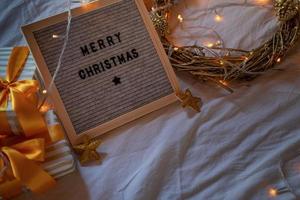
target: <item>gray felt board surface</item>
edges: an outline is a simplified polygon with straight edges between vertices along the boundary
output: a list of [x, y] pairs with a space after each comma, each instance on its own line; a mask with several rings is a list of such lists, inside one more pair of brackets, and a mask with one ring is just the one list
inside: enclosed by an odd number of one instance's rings
[[[65, 107], [77, 134], [81, 133], [154, 101], [173, 93], [172, 87], [168, 79], [158, 55], [153, 45], [147, 30], [134, 0], [127, 0], [72, 18], [69, 40], [62, 62], [62, 66], [55, 81], [55, 84], [59, 92]], [[52, 76], [57, 66], [58, 58], [62, 48], [63, 43], [63, 39], [59, 38], [53, 38], [52, 35], [56, 35], [63, 36], [65, 33], [67, 21], [46, 27], [34, 32], [34, 36], [43, 55], [44, 59]]]

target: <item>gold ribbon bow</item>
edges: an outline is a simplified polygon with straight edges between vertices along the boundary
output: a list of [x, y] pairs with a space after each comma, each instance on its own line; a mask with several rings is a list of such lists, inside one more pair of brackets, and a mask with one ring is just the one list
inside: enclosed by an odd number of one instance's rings
[[45, 149], [45, 139], [31, 139], [33, 140], [28, 140], [9, 147], [7, 146], [1, 148], [0, 171], [2, 175], [0, 182], [0, 195], [5, 198], [9, 198], [16, 195], [20, 193], [22, 186], [25, 186], [32, 191], [36, 193], [42, 193], [50, 188], [55, 185], [55, 180], [46, 172], [42, 168], [37, 162], [44, 161]]
[[47, 130], [45, 122], [43, 118], [37, 109], [38, 98], [33, 94], [39, 90], [38, 82], [35, 80], [22, 80], [18, 81], [19, 76], [26, 62], [27, 58], [29, 54], [29, 49], [26, 47], [15, 47], [12, 51], [8, 62], [7, 71], [5, 79], [0, 79], [0, 122], [1, 132], [0, 134], [9, 135], [11, 134], [11, 130], [6, 116], [6, 110], [8, 105], [8, 101], [11, 100], [12, 104], [12, 107], [16, 114], [25, 136], [28, 137], [42, 133], [46, 132]]

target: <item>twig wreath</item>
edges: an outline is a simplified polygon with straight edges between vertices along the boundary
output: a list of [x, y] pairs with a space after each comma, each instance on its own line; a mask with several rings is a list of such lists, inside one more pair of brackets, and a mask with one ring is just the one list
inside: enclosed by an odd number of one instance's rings
[[[206, 46], [175, 46], [165, 37], [169, 34], [168, 22], [172, 7], [177, 4], [172, 0], [154, 0], [150, 16], [157, 31], [161, 38], [162, 43], [172, 65], [176, 70], [188, 72], [198, 79], [204, 81], [211, 81], [217, 84], [231, 92], [234, 92], [228, 85], [226, 81], [240, 80], [241, 81], [250, 80], [264, 73], [269, 69], [274, 68], [275, 64], [281, 62], [283, 57], [287, 54], [288, 50], [296, 43], [300, 33], [299, 26], [300, 22], [299, 13], [299, 0], [274, 0], [273, 4], [279, 23], [278, 29], [268, 41], [256, 48], [250, 51], [239, 49], [221, 47], [219, 40], [217, 43]], [[178, 19], [181, 23], [183, 20], [182, 16], [178, 14]], [[219, 21], [221, 16], [217, 15], [215, 19]], [[212, 55], [206, 55], [208, 51]], [[217, 53], [222, 51], [222, 54]]]

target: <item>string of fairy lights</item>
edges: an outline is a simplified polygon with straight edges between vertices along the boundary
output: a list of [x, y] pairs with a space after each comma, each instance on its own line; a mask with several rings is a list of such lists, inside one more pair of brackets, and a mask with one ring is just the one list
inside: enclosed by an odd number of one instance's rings
[[[270, 40], [263, 44], [259, 47], [250, 51], [225, 47], [223, 39], [213, 28], [203, 27], [211, 30], [218, 38], [216, 42], [204, 42], [202, 46], [178, 46], [172, 45], [172, 41], [168, 40], [167, 36], [169, 33], [168, 20], [170, 19], [170, 15], [174, 14], [172, 8], [177, 5], [171, 0], [155, 0], [151, 11], [150, 16], [159, 35], [171, 62], [174, 68], [180, 71], [188, 71], [197, 78], [205, 81], [209, 80], [214, 82], [231, 92], [234, 92], [229, 86], [228, 80], [234, 80], [236, 79], [245, 80], [245, 75], [247, 76], [246, 81], [250, 75], [250, 79], [262, 74], [268, 69], [272, 68], [276, 63], [280, 63], [286, 53], [295, 43], [299, 35], [299, 19], [298, 9], [299, 1], [289, 1], [281, 0], [275, 1], [274, 5], [279, 21], [279, 28]], [[283, 187], [267, 186], [267, 195], [271, 198], [275, 198], [279, 195], [286, 193], [290, 193], [296, 198], [298, 197], [288, 181], [287, 176], [281, 161], [279, 161], [278, 170], [281, 177], [285, 184]], [[269, 8], [274, 8], [269, 6], [270, 0], [254, 0], [254, 5], [245, 0], [243, 6], [261, 6]], [[217, 11], [217, 7], [211, 8], [213, 14], [213, 18], [216, 23], [221, 23], [226, 19]], [[185, 20], [182, 14], [176, 13], [180, 28]], [[227, 3], [226, 6], [230, 6], [237, 5], [237, 3]], [[209, 53], [213, 56], [207, 56], [204, 51]], [[220, 72], [219, 69], [225, 69]], [[206, 9], [205, 13], [210, 10]], [[233, 72], [229, 73], [231, 69]]]
[[[223, 40], [219, 39], [215, 42], [206, 42], [200, 45], [184, 46], [179, 46], [173, 45], [173, 41], [169, 38], [169, 21], [172, 15], [177, 15], [179, 26], [182, 27], [185, 19], [182, 14], [173, 13], [177, 5], [173, 0], [155, 0], [150, 15], [156, 29], [160, 36], [165, 49], [173, 66], [176, 70], [190, 73], [196, 78], [202, 81], [210, 81], [215, 83], [231, 92], [234, 92], [230, 87], [230, 82], [235, 80], [244, 81], [250, 80], [258, 76], [263, 74], [268, 70], [274, 68], [276, 63], [280, 63], [290, 48], [294, 45], [298, 38], [300, 32], [298, 28], [300, 24], [299, 20], [298, 7], [299, 1], [287, 0], [275, 0], [273, 6], [269, 6], [270, 0], [261, 0], [251, 1], [256, 4], [251, 4], [246, 0], [242, 4], [242, 6], [261, 6], [270, 8], [274, 7], [279, 21], [278, 29], [269, 40], [253, 50], [248, 50], [229, 48], [225, 47]], [[215, 6], [204, 11], [200, 10], [204, 12], [213, 11], [215, 22], [220, 23], [226, 20], [217, 10], [224, 7], [219, 6]], [[228, 2], [225, 7], [240, 5], [242, 3], [234, 3]], [[216, 31], [212, 29], [212, 32], [217, 35]]]
[[[209, 27], [199, 27], [211, 31], [218, 39], [214, 42], [206, 42], [200, 46], [175, 46], [167, 38], [169, 31], [168, 21], [172, 12], [172, 8], [177, 4], [172, 0], [153, 0], [153, 6], [150, 10], [150, 16], [157, 31], [161, 38], [162, 43], [173, 67], [179, 71], [183, 71], [188, 72], [198, 79], [206, 81], [211, 81], [217, 84], [227, 90], [233, 92], [229, 85], [229, 80], [248, 80], [262, 74], [269, 69], [274, 67], [275, 63], [280, 63], [287, 52], [296, 42], [300, 33], [300, 23], [298, 10], [299, 8], [299, 1], [289, 0], [274, 0], [274, 5], [279, 21], [279, 28], [272, 38], [255, 49], [249, 51], [240, 49], [229, 48], [225, 47], [224, 42], [218, 33], [213, 29]], [[49, 87], [41, 92], [47, 97], [48, 92], [52, 89], [55, 78], [60, 68], [63, 55], [67, 44], [71, 21], [71, 3], [77, 3], [83, 6], [94, 0], [68, 0], [68, 15], [66, 31], [64, 36], [53, 34], [52, 39], [64, 39], [63, 46], [59, 59], [57, 67]], [[281, 188], [271, 187], [267, 187], [267, 196], [274, 198], [283, 193], [290, 192], [297, 198], [297, 196], [293, 191], [288, 183], [281, 161], [278, 168], [282, 178], [286, 182], [286, 186]], [[211, 9], [214, 14], [214, 22], [221, 23], [226, 19], [217, 10], [224, 7], [216, 7], [200, 11], [206, 12]], [[271, 0], [254, 0], [255, 5], [249, 3], [245, 0], [242, 5], [247, 6], [262, 6], [266, 7]], [[185, 19], [182, 14], [177, 14], [177, 19], [180, 24], [184, 23]], [[241, 3], [228, 3], [226, 6], [241, 5]], [[44, 100], [41, 104], [40, 109], [43, 110]]]

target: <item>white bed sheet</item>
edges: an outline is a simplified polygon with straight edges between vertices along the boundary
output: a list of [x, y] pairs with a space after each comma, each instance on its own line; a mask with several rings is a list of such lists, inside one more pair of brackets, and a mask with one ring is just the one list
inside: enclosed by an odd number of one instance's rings
[[[98, 150], [108, 154], [101, 165], [85, 167], [78, 167], [78, 171], [59, 180], [55, 188], [43, 195], [34, 197], [28, 193], [16, 198], [20, 200], [29, 199], [57, 200], [64, 199], [81, 200], [85, 199], [100, 200], [179, 199], [194, 199], [198, 200], [207, 199], [217, 200], [222, 199], [230, 200], [235, 199], [269, 199], [267, 190], [271, 187], [280, 187], [285, 186], [285, 182], [281, 179], [278, 168], [280, 160], [299, 150], [300, 140], [300, 57], [300, 43], [297, 48], [293, 49], [287, 60], [280, 65], [281, 71], [273, 70], [264, 76], [246, 84], [241, 84], [235, 87], [235, 93], [231, 94], [213, 85], [199, 83], [186, 75], [178, 75], [183, 88], [189, 88], [203, 99], [204, 103], [201, 114], [197, 114], [190, 110], [183, 110], [178, 102], [117, 129], [102, 137], [104, 142]], [[212, 39], [204, 29], [190, 30], [190, 26], [207, 26], [215, 28], [220, 34], [228, 47], [239, 47], [251, 49], [269, 37], [276, 26], [276, 22], [270, 7], [244, 6], [245, 1], [235, 0], [218, 1], [190, 0], [185, 5], [176, 9], [185, 17], [183, 28], [188, 29], [189, 34], [201, 34], [200, 38], [194, 40], [201, 43]], [[0, 0], [0, 47], [26, 44], [19, 30], [20, 25], [28, 23], [64, 11], [67, 2], [60, 0]], [[218, 24], [213, 21], [213, 11], [208, 15], [198, 16], [202, 9], [232, 4], [224, 9], [217, 9], [218, 13], [224, 17], [223, 22]], [[182, 27], [174, 22], [172, 26], [173, 37], [186, 36], [186, 31], [182, 31]], [[289, 192], [274, 199], [284, 200], [295, 199]], [[300, 177], [296, 177], [292, 183], [300, 192]], [[177, 38], [177, 44], [190, 44], [190, 40]], [[249, 1], [250, 4], [263, 1]]]

